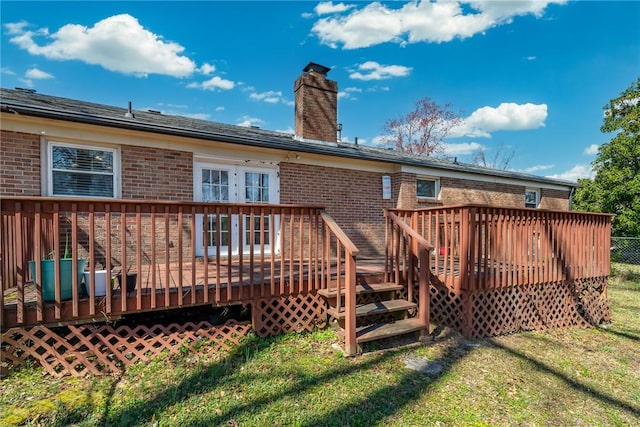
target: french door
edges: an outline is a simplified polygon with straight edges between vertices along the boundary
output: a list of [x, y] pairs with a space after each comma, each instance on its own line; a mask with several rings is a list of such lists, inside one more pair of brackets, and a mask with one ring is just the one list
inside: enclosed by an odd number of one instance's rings
[[[202, 163], [196, 163], [194, 169], [194, 195], [196, 201], [228, 203], [246, 203], [269, 204], [279, 203], [279, 193], [278, 172], [276, 168], [254, 167], [250, 165]], [[256, 216], [216, 213], [204, 218], [201, 214], [196, 222], [198, 228], [196, 232], [196, 255], [200, 256], [204, 255], [206, 245], [208, 255], [215, 255], [219, 250], [221, 255], [236, 254], [250, 251], [253, 244], [255, 250], [260, 250], [261, 245], [268, 254], [277, 248], [271, 248], [271, 242], [277, 242], [278, 217], [254, 215]]]

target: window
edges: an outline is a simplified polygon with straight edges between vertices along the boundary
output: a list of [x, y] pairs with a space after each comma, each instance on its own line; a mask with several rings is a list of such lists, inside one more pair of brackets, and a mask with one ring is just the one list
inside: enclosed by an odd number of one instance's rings
[[227, 170], [207, 169], [202, 169], [202, 201], [227, 202], [229, 201], [229, 173]]
[[247, 172], [245, 174], [245, 201], [251, 203], [269, 203], [269, 173]]
[[117, 183], [118, 161], [117, 150], [112, 148], [79, 146], [53, 142], [48, 145], [48, 168], [47, 172], [48, 194], [56, 196], [78, 196], [114, 198], [119, 194]]
[[525, 192], [525, 207], [530, 208], [538, 208], [540, 200], [539, 194], [539, 190], [530, 189], [526, 189]]
[[416, 194], [418, 198], [424, 198], [435, 199], [438, 197], [439, 189], [439, 180], [431, 178], [418, 178], [416, 182], [417, 184], [416, 190]]

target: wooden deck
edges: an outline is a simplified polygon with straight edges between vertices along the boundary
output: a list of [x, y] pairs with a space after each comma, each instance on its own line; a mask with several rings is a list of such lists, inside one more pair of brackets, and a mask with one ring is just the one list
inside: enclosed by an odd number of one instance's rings
[[[610, 215], [466, 205], [415, 210], [385, 210], [386, 242], [383, 259], [358, 260], [358, 249], [322, 207], [124, 200], [86, 200], [15, 196], [2, 198], [0, 257], [0, 328], [97, 322], [146, 311], [169, 310], [201, 305], [251, 304], [263, 316], [262, 325], [280, 321], [268, 318], [272, 312], [301, 313], [304, 322], [314, 322], [313, 316], [326, 312], [318, 291], [335, 288], [345, 298], [336, 298], [336, 313], [344, 313], [346, 353], [356, 352], [357, 273], [377, 273], [381, 281], [403, 287], [398, 296], [416, 306], [422, 328], [429, 324], [429, 316], [470, 336], [492, 335], [551, 325], [569, 326], [585, 311], [593, 320], [607, 315], [606, 283], [609, 272], [609, 247], [611, 220]], [[84, 295], [74, 285], [71, 300], [62, 300], [59, 278], [54, 302], [43, 302], [43, 291], [32, 284], [41, 280], [40, 272], [29, 272], [29, 261], [38, 263], [50, 252], [57, 266], [68, 247], [73, 266], [80, 257], [90, 259], [87, 269], [136, 272], [136, 290], [127, 293], [108, 287], [106, 296]], [[229, 224], [230, 218], [238, 229], [217, 228], [216, 224]], [[230, 247], [238, 256], [224, 257]]]
[[[87, 200], [33, 197], [3, 197], [1, 222], [3, 237], [1, 247], [0, 325], [3, 331], [10, 327], [71, 322], [75, 323], [114, 318], [131, 313], [205, 305], [245, 304], [261, 299], [316, 292], [334, 280], [342, 287], [354, 286], [356, 248], [331, 217], [319, 207], [307, 206], [118, 200]], [[71, 300], [62, 300], [60, 287], [55, 291], [55, 301], [44, 303], [42, 291], [32, 285], [40, 282], [39, 272], [30, 272], [28, 266], [32, 259], [37, 264], [51, 252], [55, 264], [60, 266], [61, 255], [67, 251], [73, 266], [80, 259], [88, 259], [86, 270], [124, 271], [137, 274], [136, 291], [126, 293], [108, 288], [105, 296], [98, 297], [88, 288], [89, 296], [85, 296], [74, 282]], [[210, 228], [227, 222], [232, 217], [238, 229], [228, 230]], [[224, 256], [232, 247], [233, 257]]]
[[[296, 269], [283, 275], [280, 267], [276, 265], [273, 271], [270, 264], [265, 264], [258, 269], [260, 273], [252, 273], [250, 266], [241, 267], [236, 259], [229, 269], [223, 269], [219, 275], [209, 267], [206, 282], [204, 261], [182, 264], [182, 268], [175, 263], [168, 267], [164, 264], [157, 264], [154, 269], [156, 281], [153, 281], [152, 266], [148, 266], [137, 276], [136, 287], [133, 291], [125, 292], [126, 295], [135, 295], [139, 293], [147, 297], [155, 292], [157, 300], [161, 300], [165, 292], [172, 294], [182, 293], [182, 300], [204, 304], [205, 281], [209, 295], [208, 304], [226, 305], [246, 301], [255, 297], [263, 298], [279, 292], [284, 295], [317, 288], [313, 282], [316, 278], [309, 276], [308, 271]], [[380, 257], [358, 260], [357, 273], [363, 275], [384, 275], [384, 259]], [[25, 286], [24, 302], [26, 307], [36, 306], [37, 301], [36, 285], [30, 280]], [[18, 288], [14, 287], [4, 290], [5, 309], [15, 309], [18, 302]], [[116, 281], [111, 288], [111, 296], [118, 300], [122, 299], [122, 290]], [[88, 304], [89, 296], [87, 291], [88, 285], [83, 282], [80, 301]], [[95, 297], [96, 304], [105, 305], [107, 295]], [[218, 282], [221, 290], [220, 296], [215, 294]], [[52, 305], [56, 302], [44, 302], [45, 307]], [[310, 260], [303, 260], [303, 265], [308, 265]], [[115, 277], [118, 272], [114, 271], [112, 277]], [[195, 271], [195, 275], [185, 273]], [[181, 274], [183, 276], [182, 285], [180, 279]], [[331, 269], [336, 270], [335, 263]], [[301, 276], [302, 284], [298, 283]], [[334, 281], [336, 273], [332, 275]], [[191, 280], [195, 276], [195, 283]], [[288, 261], [284, 264], [289, 265]]]

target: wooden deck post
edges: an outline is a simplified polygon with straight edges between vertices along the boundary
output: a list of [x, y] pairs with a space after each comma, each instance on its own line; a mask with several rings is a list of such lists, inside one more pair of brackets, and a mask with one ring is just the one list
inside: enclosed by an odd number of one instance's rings
[[356, 261], [355, 256], [351, 255], [346, 257], [345, 262], [345, 307], [346, 311], [345, 324], [345, 353], [348, 355], [354, 355], [357, 353], [356, 330]]
[[419, 317], [421, 324], [426, 328], [421, 331], [421, 337], [427, 337], [430, 333], [429, 327], [430, 323], [430, 260], [431, 256], [430, 251], [422, 247], [420, 251], [419, 288], [419, 304], [418, 308], [419, 312]]

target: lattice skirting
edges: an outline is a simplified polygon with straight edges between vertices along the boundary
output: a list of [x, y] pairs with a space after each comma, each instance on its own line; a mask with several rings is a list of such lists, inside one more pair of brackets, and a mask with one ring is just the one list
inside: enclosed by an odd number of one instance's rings
[[430, 290], [431, 297], [430, 304], [430, 314], [431, 322], [439, 325], [446, 326], [459, 331], [462, 331], [464, 325], [463, 310], [463, 300], [462, 295], [444, 286], [438, 285], [431, 285]]
[[253, 326], [256, 334], [261, 337], [272, 336], [295, 331], [296, 332], [312, 331], [316, 328], [321, 328], [325, 327], [327, 323], [326, 304], [322, 297], [316, 294], [308, 294], [300, 295], [292, 295], [288, 297], [284, 297], [260, 300], [252, 305]]
[[157, 325], [150, 327], [139, 325], [134, 327], [126, 326], [94, 325], [68, 326], [54, 330], [44, 326], [37, 326], [29, 328], [13, 328], [2, 334], [0, 362], [6, 370], [9, 366], [18, 367], [31, 358], [42, 364], [46, 372], [57, 377], [68, 375], [83, 376], [89, 373], [98, 374], [117, 373], [139, 361], [147, 361], [163, 352], [174, 353], [199, 347], [210, 346], [212, 351], [228, 350], [239, 344], [241, 339], [246, 336], [251, 329], [251, 325], [230, 320], [224, 325], [214, 326], [208, 322], [162, 325]]
[[524, 330], [537, 330], [593, 325], [599, 324], [610, 319], [610, 304], [606, 296], [607, 278], [597, 278], [572, 282], [552, 283], [478, 291], [469, 294], [470, 315], [462, 329], [464, 335], [474, 337], [493, 336], [517, 332]]

